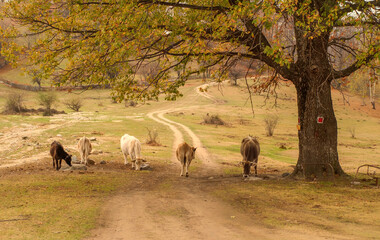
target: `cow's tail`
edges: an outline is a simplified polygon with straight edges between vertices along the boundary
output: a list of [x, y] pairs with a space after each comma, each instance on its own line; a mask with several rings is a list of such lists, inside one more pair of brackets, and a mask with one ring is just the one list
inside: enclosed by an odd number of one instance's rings
[[246, 144], [250, 146], [246, 146], [246, 149], [244, 158], [246, 158], [243, 160], [252, 162], [257, 158], [257, 154], [258, 156], [256, 145], [252, 142], [248, 142], [250, 143]]

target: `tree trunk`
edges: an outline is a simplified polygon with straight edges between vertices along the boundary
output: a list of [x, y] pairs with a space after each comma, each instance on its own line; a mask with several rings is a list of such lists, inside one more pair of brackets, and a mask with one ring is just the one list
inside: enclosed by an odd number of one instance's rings
[[371, 80], [369, 83], [370, 100], [373, 109], [376, 109], [375, 104], [375, 95], [376, 83], [374, 79], [373, 83]]
[[303, 171], [304, 176], [308, 179], [331, 177], [336, 174], [341, 175], [344, 173], [339, 163], [337, 148], [337, 123], [334, 112], [331, 95], [331, 88], [329, 80], [312, 79], [312, 77], [307, 77], [307, 79], [303, 79], [296, 85], [297, 93], [298, 114], [299, 118], [300, 129], [298, 133], [299, 141], [299, 157], [296, 168], [293, 174], [294, 175], [300, 171]]

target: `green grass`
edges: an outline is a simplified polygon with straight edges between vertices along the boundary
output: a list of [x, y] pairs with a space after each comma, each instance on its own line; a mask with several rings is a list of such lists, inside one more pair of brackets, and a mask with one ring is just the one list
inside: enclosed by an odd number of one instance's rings
[[122, 173], [117, 173], [107, 174], [103, 173], [91, 174], [68, 174], [59, 172], [51, 175], [47, 174], [34, 174], [19, 176], [20, 175], [2, 177], [0, 184], [0, 200], [1, 204], [0, 209], [1, 215], [0, 220], [3, 224], [0, 224], [0, 239], [79, 239], [88, 234], [88, 230], [94, 228], [96, 217], [99, 213], [99, 210], [105, 199], [117, 189], [129, 182], [130, 175]]

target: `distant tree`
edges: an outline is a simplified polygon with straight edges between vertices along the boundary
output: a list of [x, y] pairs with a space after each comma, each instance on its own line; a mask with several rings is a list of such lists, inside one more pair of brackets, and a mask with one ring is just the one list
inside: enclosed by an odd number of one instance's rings
[[144, 65], [140, 67], [140, 72], [143, 78], [144, 83], [148, 83], [155, 79], [160, 72], [161, 70], [161, 66], [160, 68], [159, 62], [152, 62], [154, 63], [149, 63]]
[[77, 97], [76, 97], [65, 101], [64, 104], [70, 109], [74, 111], [79, 112], [80, 109], [83, 105], [83, 100], [81, 98]]
[[267, 136], [273, 136], [274, 132], [275, 129], [278, 123], [279, 118], [278, 116], [273, 114], [268, 114], [270, 115], [265, 116], [264, 120], [266, 132]]
[[[159, 94], [165, 93], [167, 100], [174, 100], [180, 95], [179, 87], [185, 84], [187, 77], [194, 73], [198, 74], [206, 68], [218, 68], [221, 73], [214, 73], [221, 78], [227, 77], [226, 68], [233, 59], [258, 60], [266, 64], [282, 78], [260, 78], [259, 89], [275, 88], [280, 79], [291, 81], [296, 88], [298, 113], [300, 128], [298, 132], [299, 142], [299, 155], [297, 165], [293, 174], [303, 171], [306, 177], [323, 176], [327, 164], [332, 165], [334, 174], [344, 174], [339, 162], [337, 147], [337, 123], [334, 113], [331, 95], [331, 82], [335, 79], [344, 78], [379, 57], [379, 1], [355, 0], [351, 1], [343, 0], [285, 0], [281, 1], [259, 0], [191, 0], [187, 1], [155, 0], [62, 1], [15, 0], [7, 2], [5, 16], [15, 21], [18, 25], [29, 29], [30, 34], [42, 33], [41, 39], [29, 49], [14, 44], [12, 40], [18, 36], [17, 29], [8, 29], [1, 34], [6, 38], [2, 52], [15, 61], [15, 53], [25, 53], [33, 62], [42, 66], [47, 76], [55, 76], [56, 84], [60, 85], [68, 83], [80, 84], [81, 82], [111, 84], [114, 90], [113, 94], [120, 101], [124, 99], [157, 98]], [[159, 60], [161, 68], [154, 78], [144, 85], [140, 85], [135, 75], [143, 64]], [[104, 74], [111, 66], [121, 65], [124, 72], [115, 79], [107, 79]], [[187, 69], [176, 81], [169, 80], [169, 72], [176, 69]], [[349, 56], [342, 67], [335, 66], [336, 59], [343, 55], [335, 52], [347, 52]], [[203, 61], [210, 63], [200, 69], [195, 68]], [[323, 122], [317, 123], [317, 117], [323, 117]]]
[[37, 69], [32, 69], [30, 70], [29, 71], [29, 75], [31, 76], [32, 80], [31, 80], [33, 84], [37, 84], [39, 88], [40, 89], [41, 89], [42, 79], [43, 79], [41, 75], [42, 71], [36, 70]]
[[51, 108], [53, 104], [57, 101], [57, 97], [55, 93], [51, 92], [45, 93], [47, 92], [40, 92], [38, 96], [39, 103], [44, 107], [45, 107], [44, 116], [51, 116], [52, 114]]
[[237, 68], [236, 65], [235, 66], [230, 68], [229, 72], [229, 76], [232, 84], [233, 85], [237, 86], [238, 85], [237, 81], [242, 75], [242, 70]]

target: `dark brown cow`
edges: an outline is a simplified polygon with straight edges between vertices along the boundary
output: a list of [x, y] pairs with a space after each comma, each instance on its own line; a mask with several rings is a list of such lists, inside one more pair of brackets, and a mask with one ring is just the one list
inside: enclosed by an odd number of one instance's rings
[[260, 147], [256, 137], [248, 136], [242, 140], [241, 147], [240, 151], [243, 158], [242, 164], [244, 169], [243, 177], [249, 177], [251, 166], [254, 165], [255, 169], [255, 176], [257, 176], [257, 167], [258, 157], [260, 153]]
[[50, 153], [53, 159], [53, 168], [57, 167], [56, 168], [56, 170], [59, 170], [61, 167], [62, 158], [69, 166], [73, 166], [71, 164], [71, 156], [73, 155], [70, 155], [66, 152], [65, 151], [63, 147], [59, 142], [55, 141], [51, 143]]

